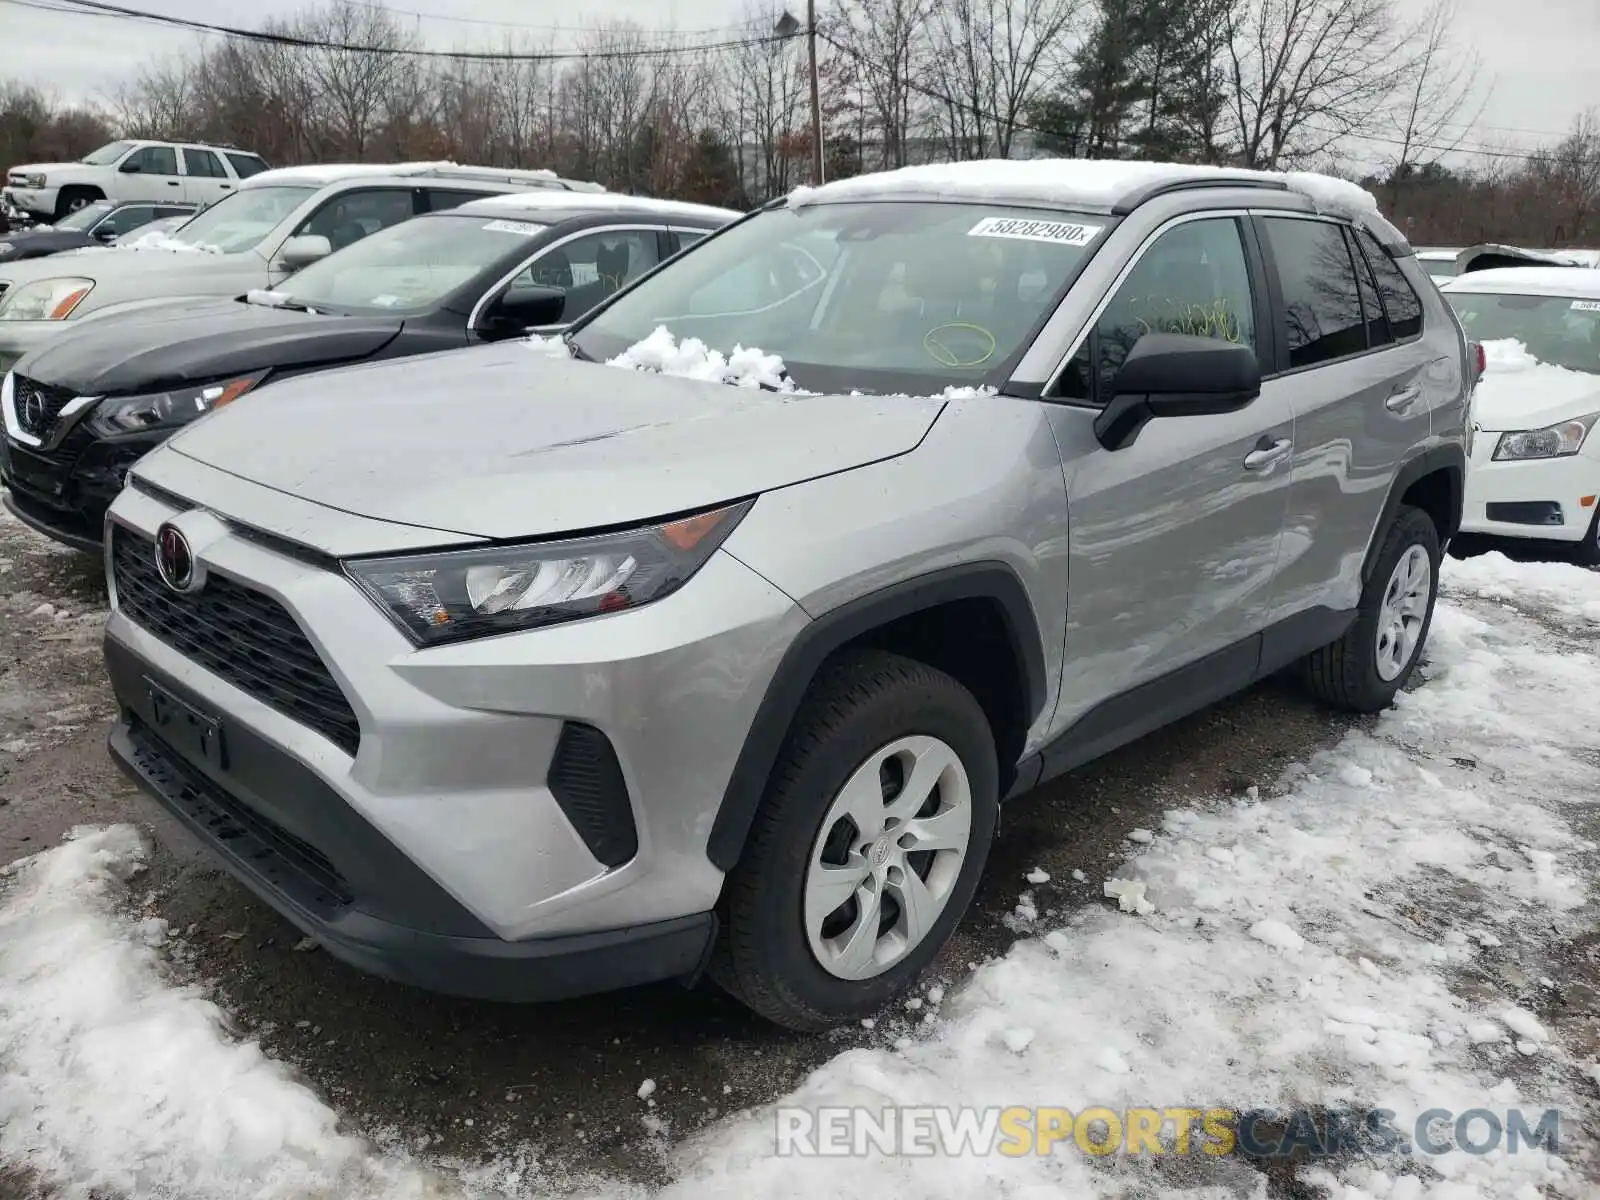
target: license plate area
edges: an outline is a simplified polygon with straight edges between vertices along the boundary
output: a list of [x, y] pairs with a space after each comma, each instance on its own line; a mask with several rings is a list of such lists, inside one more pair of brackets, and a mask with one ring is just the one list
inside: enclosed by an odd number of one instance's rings
[[194, 761], [222, 770], [227, 768], [226, 751], [222, 724], [219, 719], [203, 712], [179, 698], [150, 678], [144, 677], [143, 682], [149, 707], [151, 724], [158, 736], [175, 750]]

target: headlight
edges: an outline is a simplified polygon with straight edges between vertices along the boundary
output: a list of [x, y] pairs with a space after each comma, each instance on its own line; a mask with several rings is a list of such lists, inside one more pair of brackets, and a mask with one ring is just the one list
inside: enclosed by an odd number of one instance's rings
[[1492, 456], [1493, 461], [1541, 459], [1574, 455], [1579, 452], [1588, 433], [1600, 414], [1591, 414], [1539, 429], [1502, 433]]
[[45, 174], [41, 173], [34, 173], [24, 177], [25, 181], [25, 186], [32, 188], [42, 188], [47, 186], [47, 178]]
[[346, 561], [345, 570], [367, 594], [418, 645], [430, 645], [542, 626], [640, 606], [669, 595], [694, 575], [737, 525], [754, 501], [748, 501], [687, 517], [623, 532], [519, 546], [498, 546], [428, 555]]
[[90, 417], [90, 427], [101, 436], [113, 436], [150, 429], [180, 426], [243, 395], [263, 379], [266, 371], [252, 375], [204, 385], [190, 385], [164, 392], [128, 397], [112, 398], [102, 401]]
[[94, 281], [74, 276], [33, 281], [11, 289], [0, 303], [0, 321], [50, 321], [65, 320], [94, 288]]

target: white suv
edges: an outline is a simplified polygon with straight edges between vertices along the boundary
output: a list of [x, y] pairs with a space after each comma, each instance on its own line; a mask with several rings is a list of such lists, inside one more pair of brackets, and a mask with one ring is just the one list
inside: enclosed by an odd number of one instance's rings
[[122, 140], [105, 145], [76, 163], [26, 164], [9, 169], [4, 198], [16, 208], [46, 220], [55, 220], [96, 200], [175, 202], [207, 206], [229, 195], [240, 182], [268, 168], [259, 155], [224, 147], [141, 140]]

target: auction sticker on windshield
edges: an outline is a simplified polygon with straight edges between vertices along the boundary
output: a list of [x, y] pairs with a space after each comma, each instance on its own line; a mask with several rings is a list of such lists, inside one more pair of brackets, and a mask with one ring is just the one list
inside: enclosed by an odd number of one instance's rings
[[982, 219], [970, 229], [967, 236], [1008, 238], [1038, 241], [1069, 246], [1084, 246], [1091, 242], [1104, 226], [1009, 218], [990, 217]]
[[1600, 301], [1576, 300], [1571, 305], [1571, 310], [1575, 311], [1600, 312]]
[[535, 236], [542, 231], [544, 227], [540, 225], [507, 220], [493, 220], [482, 226], [485, 231], [512, 233], [530, 237]]

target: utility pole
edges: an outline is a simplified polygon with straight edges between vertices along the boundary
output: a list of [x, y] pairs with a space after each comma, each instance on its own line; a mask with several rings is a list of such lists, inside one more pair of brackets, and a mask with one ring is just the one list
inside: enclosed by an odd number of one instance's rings
[[811, 111], [812, 118], [813, 162], [814, 181], [817, 185], [825, 182], [824, 165], [823, 128], [820, 103], [815, 0], [807, 0], [807, 13]]
[[[808, 45], [808, 64], [812, 133], [812, 167], [814, 184], [825, 183], [823, 134], [817, 53], [817, 26], [814, 0], [807, 0], [806, 32]], [[800, 24], [789, 11], [784, 11], [775, 26], [775, 32], [782, 37], [792, 37], [800, 31]]]

